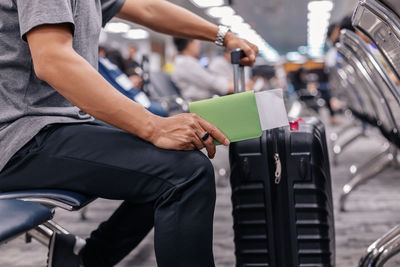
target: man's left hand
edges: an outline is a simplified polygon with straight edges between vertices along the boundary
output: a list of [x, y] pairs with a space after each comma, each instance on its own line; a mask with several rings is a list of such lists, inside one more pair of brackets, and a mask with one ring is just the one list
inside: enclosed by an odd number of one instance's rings
[[244, 51], [244, 52], [246, 56], [242, 59], [241, 60], [241, 64], [247, 66], [253, 66], [255, 62], [256, 58], [258, 54], [258, 47], [255, 45], [244, 39], [238, 37], [234, 34], [232, 32], [228, 32], [225, 37], [224, 41], [224, 45], [228, 48], [232, 50], [239, 48]]

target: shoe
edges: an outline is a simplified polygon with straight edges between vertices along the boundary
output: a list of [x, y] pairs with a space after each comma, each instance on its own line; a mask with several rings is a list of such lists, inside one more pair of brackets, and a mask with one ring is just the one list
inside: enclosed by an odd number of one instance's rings
[[48, 258], [47, 263], [47, 267], [83, 267], [79, 253], [84, 246], [85, 245], [84, 240], [80, 238], [70, 234], [62, 234], [54, 233], [51, 239], [49, 246]]

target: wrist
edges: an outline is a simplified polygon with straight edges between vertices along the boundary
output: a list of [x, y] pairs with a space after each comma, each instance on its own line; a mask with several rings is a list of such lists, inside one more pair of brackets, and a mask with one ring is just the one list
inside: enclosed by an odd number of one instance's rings
[[148, 113], [144, 121], [145, 122], [142, 128], [142, 133], [140, 137], [145, 140], [151, 143], [155, 143], [154, 142], [157, 138], [157, 125], [159, 124], [158, 121], [162, 118], [153, 114], [149, 112]]
[[223, 45], [226, 47], [228, 47], [229, 44], [232, 39], [236, 38], [235, 34], [234, 34], [230, 31], [228, 31], [225, 36], [224, 39]]

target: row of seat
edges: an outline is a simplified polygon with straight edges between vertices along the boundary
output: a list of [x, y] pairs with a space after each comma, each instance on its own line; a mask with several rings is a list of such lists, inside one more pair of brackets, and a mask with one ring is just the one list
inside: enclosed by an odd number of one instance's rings
[[[352, 166], [351, 170], [352, 174], [348, 183], [344, 186], [340, 201], [341, 210], [345, 210], [345, 204], [348, 197], [357, 187], [387, 168], [399, 167], [397, 156], [400, 145], [400, 91], [394, 81], [400, 79], [400, 2], [393, 0], [361, 0], [358, 5], [353, 16], [353, 24], [355, 28], [369, 38], [378, 50], [374, 52], [367, 43], [355, 33], [347, 30], [342, 31], [340, 42], [337, 46], [339, 55], [336, 69], [333, 74], [333, 86], [339, 90], [339, 95], [349, 111], [358, 122], [358, 126], [362, 129], [358, 136], [364, 135], [366, 127], [372, 127], [377, 129], [386, 140], [381, 151], [359, 167]], [[376, 241], [368, 248], [367, 252], [361, 259], [358, 266], [363, 267], [372, 267], [383, 266], [392, 257], [400, 252], [400, 225]], [[347, 145], [359, 137], [355, 135], [340, 146], [338, 141], [333, 153], [338, 154], [343, 150], [343, 144]]]

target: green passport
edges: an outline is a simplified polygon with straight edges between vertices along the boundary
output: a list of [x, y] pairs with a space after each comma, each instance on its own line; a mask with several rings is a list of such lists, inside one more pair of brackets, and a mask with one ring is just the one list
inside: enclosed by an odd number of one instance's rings
[[260, 137], [262, 134], [262, 130], [254, 91], [240, 93], [226, 96], [193, 102], [189, 104], [190, 112], [198, 115], [211, 123], [224, 133], [231, 142], [235, 142]]

